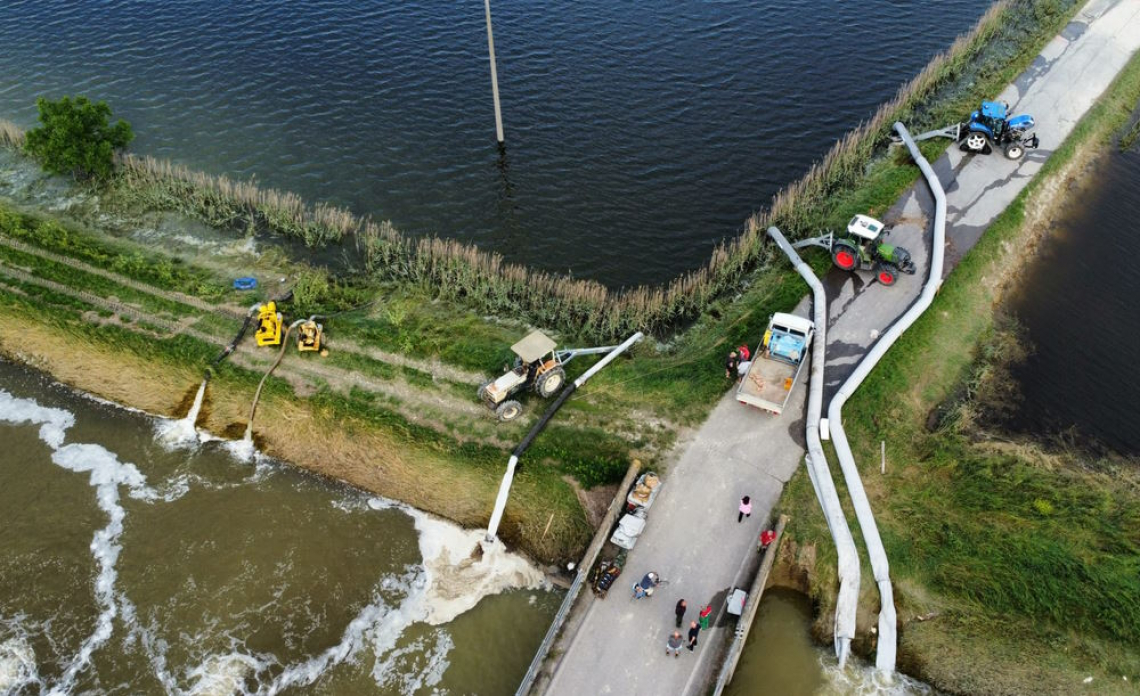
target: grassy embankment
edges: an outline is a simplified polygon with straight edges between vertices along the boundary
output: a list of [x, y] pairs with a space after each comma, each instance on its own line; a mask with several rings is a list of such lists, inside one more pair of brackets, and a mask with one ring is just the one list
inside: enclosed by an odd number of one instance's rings
[[[526, 423], [496, 427], [474, 403], [472, 379], [443, 373], [433, 361], [468, 374], [490, 373], [508, 357], [506, 349], [531, 323], [558, 330], [565, 344], [608, 340], [636, 326], [665, 331], [688, 324], [666, 344], [643, 344], [630, 360], [613, 365], [570, 402], [558, 425], [539, 439], [527, 460], [544, 464], [524, 468], [504, 529], [540, 559], [566, 554], [585, 538], [586, 526], [563, 474], [587, 486], [617, 477], [632, 453], [662, 454], [680, 426], [698, 423], [724, 391], [721, 362], [728, 347], [756, 340], [769, 312], [791, 308], [803, 294], [803, 286], [763, 242], [762, 231], [773, 222], [799, 237], [824, 226], [838, 227], [856, 211], [885, 211], [918, 175], [907, 158], [887, 153], [886, 141], [892, 121], [901, 118], [917, 130], [960, 118], [979, 98], [999, 92], [1074, 12], [1073, 4], [1051, 0], [1020, 0], [999, 4], [867, 122], [836, 144], [822, 162], [776, 197], [770, 211], [747, 220], [743, 234], [716, 252], [706, 267], [663, 288], [616, 294], [592, 284], [533, 273], [453, 242], [406, 240], [391, 229], [327, 207], [307, 208], [297, 197], [196, 174], [149, 160], [130, 159], [108, 189], [78, 192], [58, 216], [71, 231], [60, 235], [57, 222], [23, 218], [11, 224], [34, 229], [23, 237], [43, 247], [128, 276], [232, 305], [249, 304], [224, 286], [239, 271], [266, 277], [286, 276], [300, 285], [298, 314], [361, 307], [328, 320], [335, 352], [315, 375], [314, 360], [288, 359], [261, 409], [256, 431], [271, 451], [297, 463], [339, 476], [468, 524], [480, 525], [488, 514], [504, 452], [525, 431]], [[166, 396], [156, 401], [115, 385], [115, 369], [100, 377], [77, 369], [69, 382], [106, 381], [95, 392], [165, 413], [196, 384], [196, 376], [216, 349], [201, 340], [114, 317], [107, 309], [8, 278], [4, 312], [19, 319], [27, 333], [39, 322], [41, 355], [64, 356], [77, 343], [105, 353], [108, 365], [130, 351], [164, 367], [119, 372], [117, 383], [144, 385]], [[232, 239], [255, 233], [317, 244], [331, 239], [362, 251], [355, 266], [330, 272], [296, 262], [285, 244], [258, 258], [179, 252], [171, 237], [138, 233], [184, 226], [178, 214], [204, 220]], [[225, 366], [211, 390], [206, 424], [213, 430], [234, 432], [245, 421], [244, 407], [264, 357], [238, 355], [241, 363]], [[134, 301], [173, 320], [217, 323], [220, 319], [133, 295], [98, 278], [5, 250], [3, 259], [78, 288]], [[339, 448], [346, 429], [383, 439], [374, 452]], [[320, 420], [299, 439], [283, 414], [295, 409]], [[23, 193], [8, 192], [24, 207], [43, 208], [42, 181]], [[157, 277], [149, 268], [183, 270], [188, 278]], [[20, 352], [25, 338], [5, 340], [8, 352]], [[19, 141], [19, 129], [4, 128], [0, 140]], [[543, 535], [550, 505], [557, 509], [552, 529]], [[933, 157], [944, 145], [928, 142], [923, 148]], [[226, 338], [232, 333], [213, 325], [208, 333]], [[828, 263], [821, 253], [811, 260], [822, 270]], [[528, 406], [532, 418], [542, 406], [532, 398]], [[345, 351], [345, 340], [369, 350]], [[354, 382], [330, 367], [358, 376]], [[571, 376], [589, 364], [574, 363]]]
[[[1094, 159], [1109, 150], [1140, 102], [1140, 59], [1137, 55], [1020, 196], [992, 226], [949, 277], [931, 308], [892, 349], [848, 404], [846, 425], [889, 557], [900, 620], [900, 667], [953, 693], [1134, 693], [1140, 658], [1140, 462], [1108, 459], [988, 432], [986, 413], [1010, 406], [1004, 363], [1019, 352], [1016, 333], [1001, 316], [1001, 296], [1049, 233], [1050, 222]], [[833, 601], [834, 552], [808, 478], [799, 474], [788, 487], [780, 508], [797, 519], [789, 537], [801, 551], [818, 552], [811, 578], [811, 591], [828, 612]], [[873, 607], [878, 598], [865, 561], [862, 602]], [[879, 472], [879, 441], [887, 442], [888, 472]], [[1088, 675], [1096, 675], [1092, 687], [1082, 686]]]

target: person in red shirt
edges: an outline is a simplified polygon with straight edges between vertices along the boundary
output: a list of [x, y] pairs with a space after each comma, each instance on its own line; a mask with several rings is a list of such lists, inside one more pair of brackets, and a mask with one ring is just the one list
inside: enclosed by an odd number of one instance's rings
[[736, 352], [739, 354], [741, 362], [750, 361], [750, 350], [746, 344], [738, 347]]
[[760, 534], [760, 551], [766, 551], [769, 546], [776, 538], [775, 530], [767, 529]]

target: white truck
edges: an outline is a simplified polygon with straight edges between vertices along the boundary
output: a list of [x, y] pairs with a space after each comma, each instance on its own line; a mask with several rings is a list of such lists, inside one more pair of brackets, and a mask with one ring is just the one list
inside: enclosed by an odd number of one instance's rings
[[770, 319], [762, 340], [751, 357], [751, 362], [737, 389], [737, 400], [744, 404], [753, 406], [777, 414], [781, 413], [799, 376], [807, 353], [810, 349], [814, 331], [814, 323], [806, 318], [784, 313], [774, 313]]

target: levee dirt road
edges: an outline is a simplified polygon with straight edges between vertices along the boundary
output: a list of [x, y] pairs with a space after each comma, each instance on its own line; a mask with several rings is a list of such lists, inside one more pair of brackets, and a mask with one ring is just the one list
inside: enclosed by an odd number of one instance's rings
[[[727, 588], [745, 583], [742, 573], [755, 549], [755, 540], [786, 482], [803, 459], [803, 387], [801, 383], [783, 415], [775, 418], [738, 404], [729, 390], [694, 437], [676, 446], [665, 486], [650, 513], [647, 528], [628, 560], [625, 573], [605, 601], [589, 598], [583, 621], [555, 646], [552, 679], [539, 682], [538, 692], [560, 696], [696, 694], [717, 671], [713, 651], [733, 629], [731, 623], [703, 632], [697, 652], [683, 651], [679, 658], [665, 656], [665, 642], [673, 627], [673, 606], [683, 596], [690, 606], [688, 621], [702, 603], [713, 602], [717, 610]], [[947, 273], [1031, 179], [1140, 46], [1140, 0], [1093, 0], [998, 99], [1009, 102], [1013, 113], [1031, 113], [1037, 121], [1042, 147], [1017, 163], [1000, 155], [966, 156], [953, 147], [933, 165], [948, 195]], [[891, 240], [911, 250], [920, 273], [903, 277], [892, 287], [883, 287], [866, 276], [834, 272], [826, 279], [830, 300], [827, 375], [827, 399], [836, 390], [873, 343], [916, 299], [928, 270], [933, 206], [923, 182], [902, 197], [885, 219], [896, 227]], [[625, 589], [650, 569], [671, 581], [649, 599], [632, 601]], [[741, 495], [753, 496], [753, 516], [738, 524], [736, 507]]]

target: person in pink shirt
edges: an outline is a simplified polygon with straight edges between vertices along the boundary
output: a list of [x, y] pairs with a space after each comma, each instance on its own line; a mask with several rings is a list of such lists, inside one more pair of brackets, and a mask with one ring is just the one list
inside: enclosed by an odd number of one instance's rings
[[746, 495], [741, 500], [738, 510], [738, 524], [746, 517], [750, 517], [752, 509], [750, 497]]

